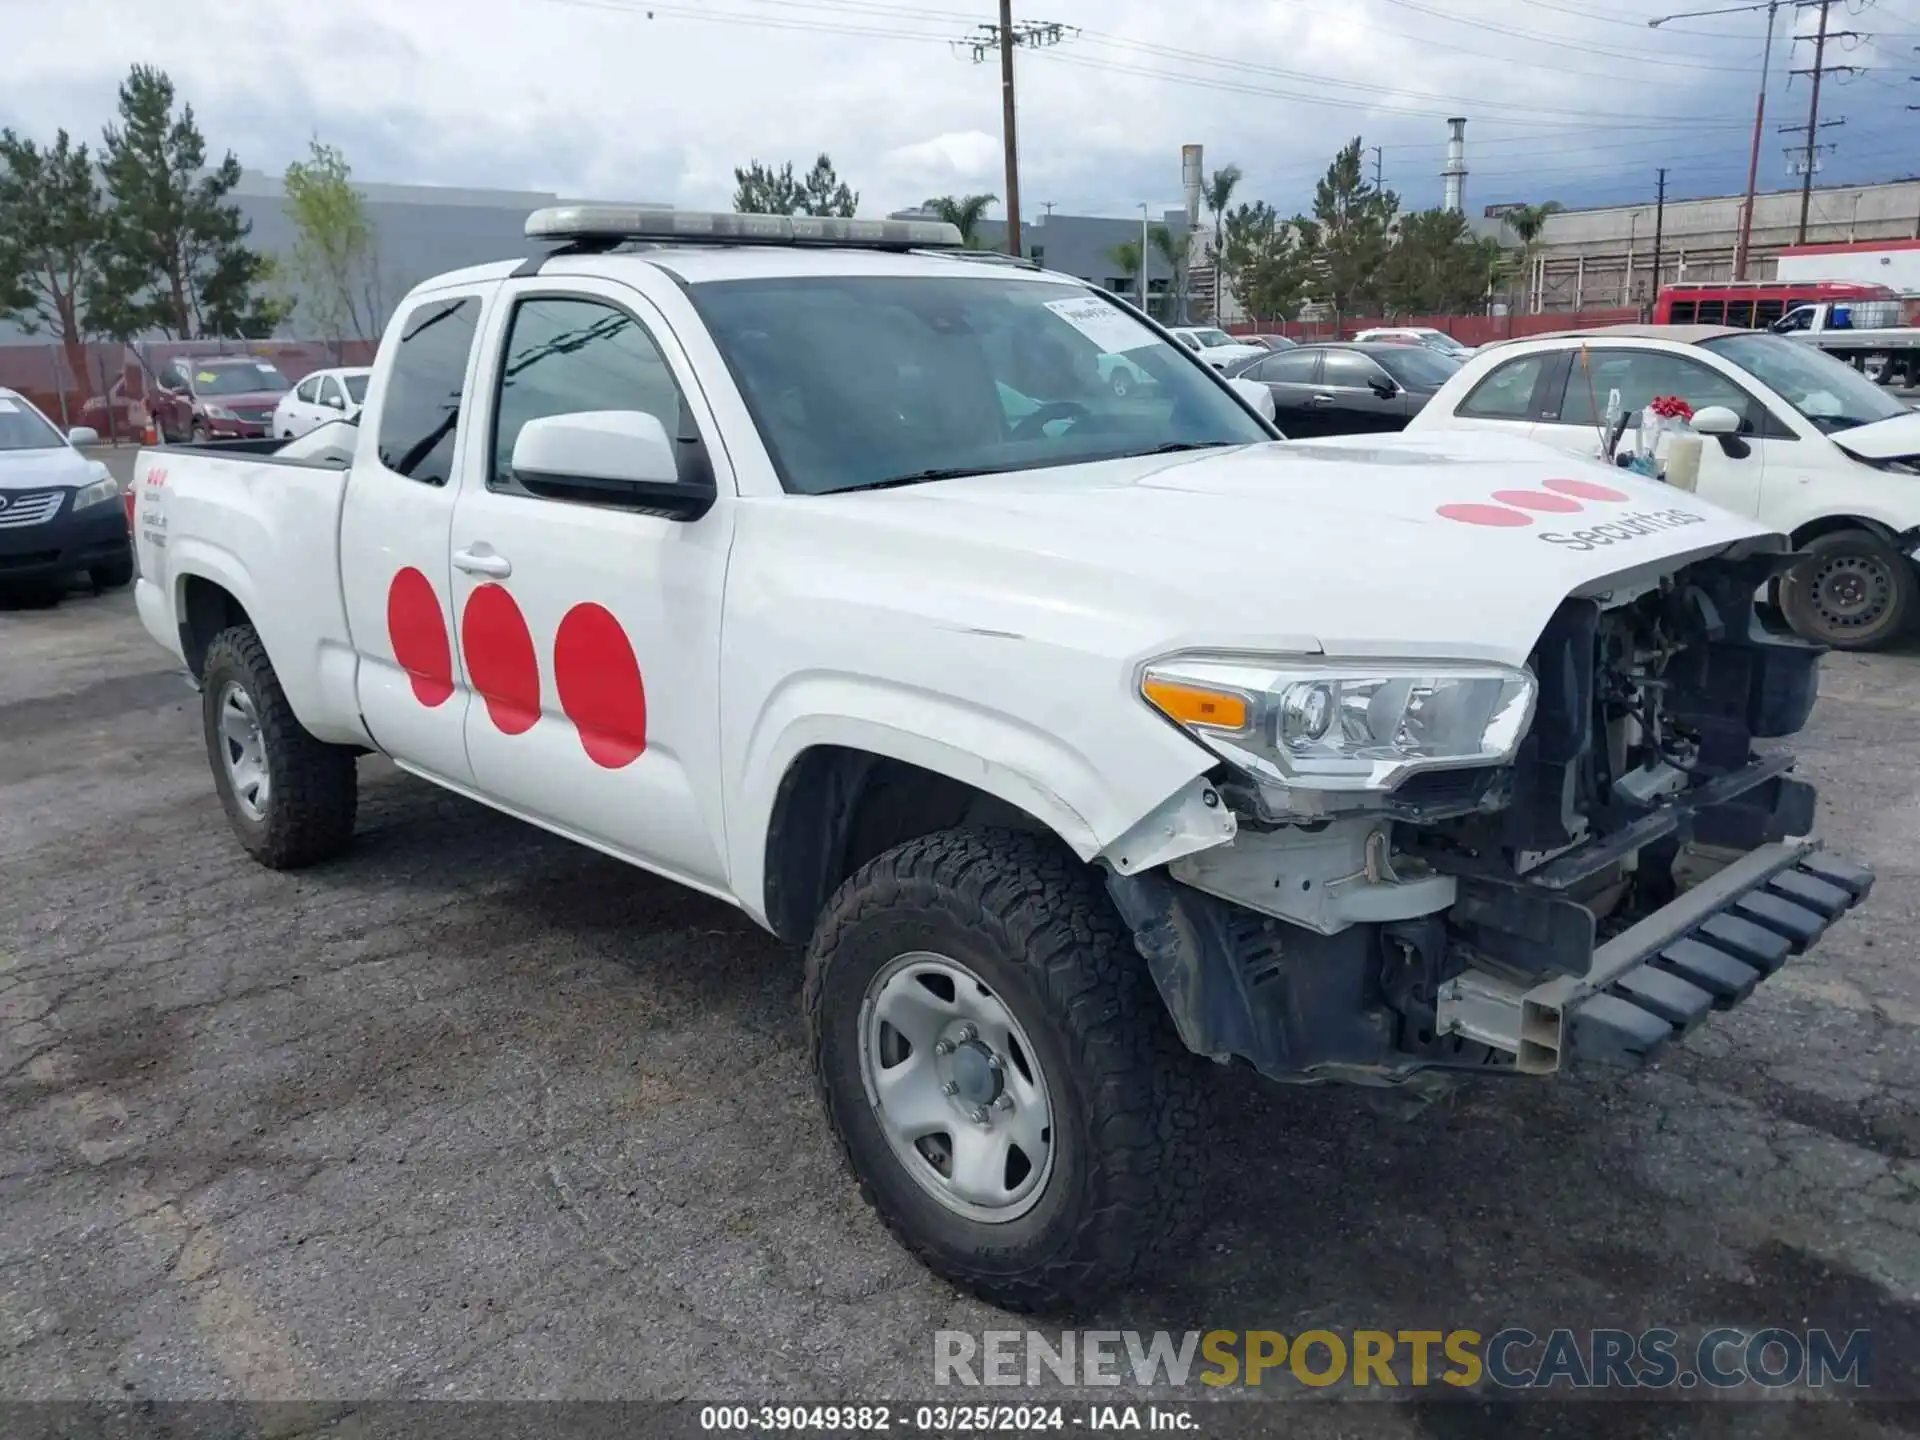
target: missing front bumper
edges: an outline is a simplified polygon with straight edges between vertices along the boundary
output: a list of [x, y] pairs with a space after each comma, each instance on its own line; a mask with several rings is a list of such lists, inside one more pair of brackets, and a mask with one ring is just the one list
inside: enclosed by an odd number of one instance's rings
[[1867, 897], [1875, 878], [1870, 871], [1822, 850], [1811, 840], [1787, 840], [1756, 849], [1595, 950], [1587, 972], [1529, 986], [1482, 970], [1465, 972], [1442, 985], [1437, 1010], [1439, 1030], [1509, 1052], [1521, 1073], [1550, 1073], [1572, 1062], [1634, 1067], [1653, 1060], [1713, 1011], [1732, 1008], [1791, 958], [1811, 947], [1838, 918]]

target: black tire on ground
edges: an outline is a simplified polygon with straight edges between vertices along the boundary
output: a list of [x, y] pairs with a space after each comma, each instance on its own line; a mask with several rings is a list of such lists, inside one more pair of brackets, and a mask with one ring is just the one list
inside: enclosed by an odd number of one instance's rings
[[[1146, 965], [1095, 872], [1049, 838], [1007, 831], [960, 829], [925, 836], [882, 854], [845, 882], [822, 916], [807, 956], [804, 1003], [819, 1095], [864, 1197], [899, 1241], [933, 1271], [970, 1294], [1013, 1311], [1054, 1312], [1096, 1301], [1184, 1244], [1200, 1219], [1205, 1172], [1201, 1162], [1207, 1107], [1206, 1067], [1180, 1043]], [[915, 1180], [889, 1143], [866, 1087], [861, 1055], [867, 986], [888, 962], [915, 950], [958, 959], [986, 983], [1026, 1031], [1050, 1093], [1052, 1170], [1031, 1210], [998, 1224], [955, 1213]]]
[[131, 583], [135, 571], [132, 557], [92, 567], [88, 573], [90, 582], [96, 590], [107, 590], [123, 588]]
[[1804, 638], [1843, 650], [1875, 650], [1894, 642], [1910, 628], [1920, 604], [1920, 584], [1912, 562], [1879, 537], [1864, 530], [1844, 530], [1821, 535], [1801, 547], [1806, 555], [1779, 582], [1781, 611], [1792, 629]]
[[[272, 869], [294, 869], [342, 854], [351, 843], [357, 808], [356, 751], [323, 742], [311, 735], [296, 719], [254, 628], [240, 625], [221, 632], [208, 646], [202, 672], [203, 729], [216, 787], [237, 838], [252, 857]], [[237, 689], [249, 700], [257, 717], [268, 779], [266, 799], [257, 818], [249, 814], [235, 790], [226, 755], [227, 741], [222, 732], [222, 709], [230, 689]]]
[[196, 421], [192, 424], [189, 434], [190, 443], [197, 446], [207, 443], [208, 436], [205, 428], [200, 422]]

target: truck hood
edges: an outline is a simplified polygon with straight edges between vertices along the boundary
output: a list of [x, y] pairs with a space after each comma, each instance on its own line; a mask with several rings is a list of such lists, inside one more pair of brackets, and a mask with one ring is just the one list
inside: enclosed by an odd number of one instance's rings
[[926, 589], [929, 573], [967, 576], [957, 593], [895, 603], [984, 630], [1023, 635], [1077, 618], [1109, 629], [1102, 645], [1244, 649], [1524, 661], [1557, 605], [1571, 594], [1602, 594], [1627, 588], [1743, 541], [1760, 550], [1783, 550], [1785, 541], [1753, 523], [1671, 488], [1577, 459], [1526, 439], [1476, 431], [1263, 444], [1173, 456], [1154, 456], [933, 483], [897, 490], [814, 497], [830, 546], [899, 566], [896, 597]]
[[65, 445], [29, 450], [0, 450], [0, 491], [36, 490], [52, 487], [80, 487], [106, 474], [105, 467]]
[[1905, 414], [1838, 432], [1829, 437], [1841, 448], [1856, 457], [1872, 460], [1888, 460], [1920, 456], [1920, 411], [1910, 411]]

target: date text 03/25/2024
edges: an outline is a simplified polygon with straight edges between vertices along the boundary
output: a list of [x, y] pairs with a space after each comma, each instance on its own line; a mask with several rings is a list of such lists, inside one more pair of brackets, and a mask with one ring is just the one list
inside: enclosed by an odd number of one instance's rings
[[1054, 1433], [1074, 1431], [1091, 1434], [1149, 1431], [1197, 1434], [1200, 1425], [1188, 1408], [1176, 1406], [1107, 1404], [1079, 1406], [1046, 1405], [935, 1404], [927, 1405], [703, 1406], [699, 1415], [702, 1431], [760, 1434], [769, 1432], [882, 1433], [894, 1430], [942, 1435], [993, 1433]]

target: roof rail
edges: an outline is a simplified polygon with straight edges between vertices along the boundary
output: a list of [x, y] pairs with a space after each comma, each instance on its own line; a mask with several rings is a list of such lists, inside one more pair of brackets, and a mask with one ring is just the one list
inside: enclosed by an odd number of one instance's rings
[[1002, 265], [1038, 271], [1045, 267], [1029, 257], [1012, 255], [1007, 252], [964, 249], [957, 250], [915, 247], [911, 253], [927, 255], [936, 258], [959, 260], [977, 263]]
[[525, 224], [526, 237], [603, 250], [625, 242], [683, 245], [765, 246], [855, 248], [900, 252], [930, 249], [959, 250], [963, 240], [957, 227], [940, 221], [866, 220], [848, 218], [691, 211], [626, 205], [564, 205], [532, 211]]

